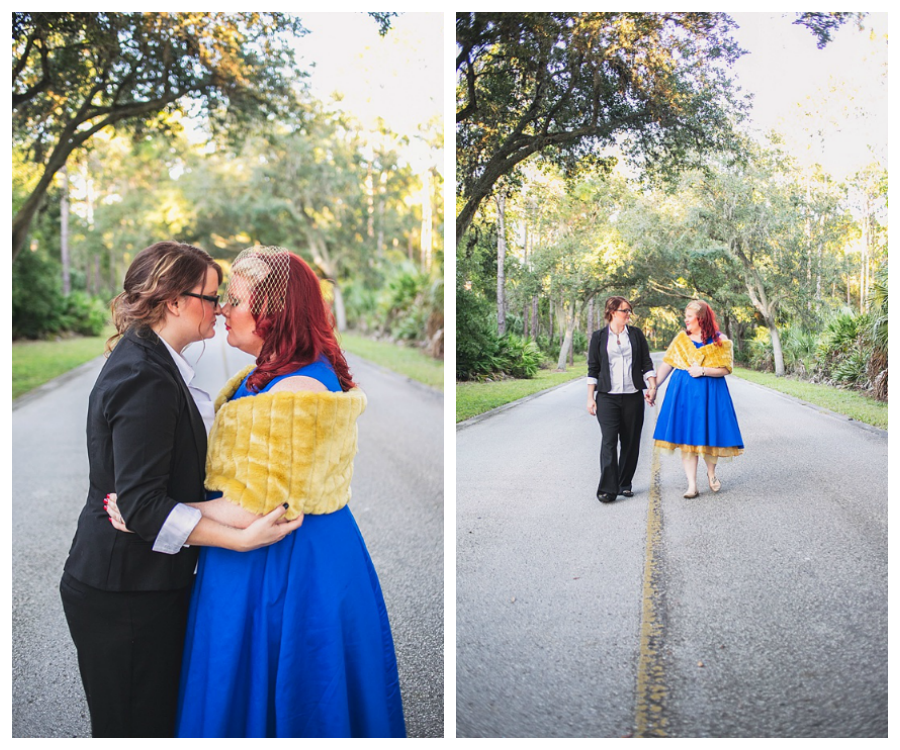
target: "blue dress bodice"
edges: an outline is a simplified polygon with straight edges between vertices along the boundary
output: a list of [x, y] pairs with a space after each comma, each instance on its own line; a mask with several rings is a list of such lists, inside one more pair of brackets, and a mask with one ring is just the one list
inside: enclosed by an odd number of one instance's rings
[[[317, 360], [294, 371], [273, 378], [259, 393], [267, 392], [277, 383], [286, 378], [296, 376], [304, 376], [313, 378], [320, 382], [331, 392], [341, 392], [340, 382], [331, 364], [323, 354]], [[252, 391], [248, 390], [246, 386], [247, 380], [255, 370], [252, 370], [244, 379], [231, 398], [231, 400], [244, 397], [258, 395]]]

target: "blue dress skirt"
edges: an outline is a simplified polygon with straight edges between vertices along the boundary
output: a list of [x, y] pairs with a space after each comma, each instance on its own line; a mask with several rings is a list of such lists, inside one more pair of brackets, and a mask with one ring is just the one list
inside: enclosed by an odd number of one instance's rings
[[[656, 445], [665, 450], [680, 449], [684, 451], [713, 458], [730, 457], [742, 454], [744, 446], [732, 400], [725, 377], [703, 377], [693, 378], [686, 370], [676, 369], [671, 374], [663, 402], [658, 415], [653, 437]], [[703, 344], [695, 343], [698, 348]]]
[[[302, 527], [274, 545], [245, 553], [210, 547], [202, 549], [191, 601], [181, 679], [177, 725], [178, 737], [404, 737], [405, 730], [394, 645], [380, 585], [363, 539], [348, 505], [335, 513], [305, 516]], [[319, 362], [283, 377], [299, 374], [315, 377], [332, 390], [340, 389], [331, 367]], [[253, 396], [242, 384], [233, 398]]]

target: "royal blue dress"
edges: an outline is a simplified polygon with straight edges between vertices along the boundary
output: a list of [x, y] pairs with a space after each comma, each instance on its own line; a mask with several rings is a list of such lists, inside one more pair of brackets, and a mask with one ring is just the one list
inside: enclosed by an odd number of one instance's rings
[[[177, 725], [177, 737], [405, 737], [405, 728], [394, 646], [380, 585], [363, 539], [348, 505], [326, 515], [306, 515], [301, 528], [271, 546], [244, 553], [210, 547], [202, 548], [192, 595], [181, 677]], [[272, 380], [261, 393], [283, 378], [298, 374], [316, 378], [331, 391], [342, 390], [330, 364], [322, 360]], [[232, 398], [253, 397], [244, 380]]]
[[[688, 452], [714, 457], [728, 457], [738, 455], [743, 452], [743, 442], [731, 396], [724, 377], [692, 377], [686, 370], [674, 369], [670, 376], [664, 399], [658, 415], [653, 436], [657, 446], [667, 449], [679, 448]], [[693, 342], [698, 349], [705, 344]]]

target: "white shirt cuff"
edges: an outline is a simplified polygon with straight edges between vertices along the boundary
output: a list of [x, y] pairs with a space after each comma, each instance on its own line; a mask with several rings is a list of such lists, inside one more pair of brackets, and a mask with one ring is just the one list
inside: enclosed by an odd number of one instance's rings
[[598, 379], [593, 377], [588, 377], [587, 379], [587, 383], [596, 385], [598, 383]]
[[172, 510], [163, 525], [152, 547], [153, 551], [168, 554], [176, 554], [184, 547], [187, 539], [199, 522], [202, 516], [199, 509], [179, 503]]
[[648, 378], [652, 377], [656, 377], [656, 372], [654, 369], [643, 374], [643, 376], [645, 380]]

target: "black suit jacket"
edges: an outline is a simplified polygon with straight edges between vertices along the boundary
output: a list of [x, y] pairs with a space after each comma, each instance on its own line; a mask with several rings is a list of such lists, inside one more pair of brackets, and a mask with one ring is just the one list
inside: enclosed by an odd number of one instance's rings
[[[183, 379], [164, 343], [149, 329], [127, 332], [118, 342], [101, 371], [90, 396], [87, 423], [87, 441], [90, 469], [90, 488], [64, 570], [79, 581], [99, 589], [113, 591], [170, 590], [190, 585], [198, 554], [197, 548], [184, 548], [175, 555], [152, 552], [152, 544], [173, 507], [180, 502], [204, 501], [206, 434], [202, 419]], [[118, 506], [131, 533], [115, 531], [104, 509], [104, 497], [115, 490]]]
[[[588, 376], [597, 379], [596, 392], [607, 393], [611, 390], [611, 381], [609, 361], [607, 347], [609, 331], [608, 326], [593, 333], [588, 351]], [[626, 326], [632, 350], [632, 376], [635, 387], [640, 391], [646, 387], [644, 381], [644, 373], [654, 370], [645, 336], [640, 329], [632, 326]]]

